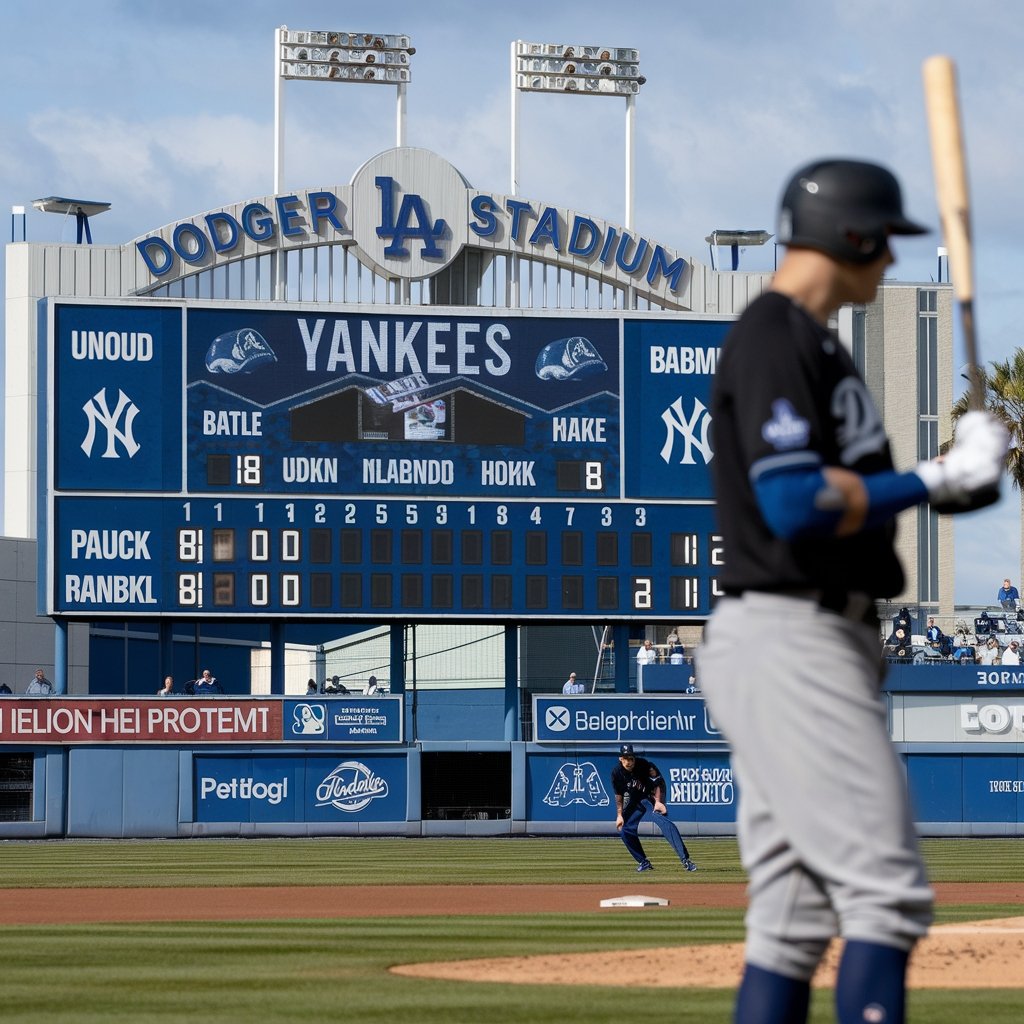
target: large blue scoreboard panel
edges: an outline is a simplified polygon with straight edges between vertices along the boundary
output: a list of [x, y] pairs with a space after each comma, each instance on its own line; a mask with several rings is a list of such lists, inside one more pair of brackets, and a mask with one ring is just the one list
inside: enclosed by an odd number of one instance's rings
[[520, 311], [269, 306], [250, 309], [208, 301], [49, 301], [46, 305], [48, 347], [41, 362], [40, 501], [45, 614], [94, 618], [175, 616], [317, 618], [613, 620], [704, 617], [710, 611], [721, 554], [715, 530], [709, 464], [713, 455], [708, 396], [727, 320], [685, 315], [545, 314]]

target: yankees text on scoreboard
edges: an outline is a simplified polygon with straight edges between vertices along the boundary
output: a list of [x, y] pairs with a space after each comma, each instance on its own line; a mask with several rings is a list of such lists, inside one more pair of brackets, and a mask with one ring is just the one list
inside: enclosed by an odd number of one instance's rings
[[708, 396], [726, 320], [697, 317], [521, 314], [513, 311], [477, 316], [446, 309], [396, 315], [376, 309], [239, 308], [200, 302], [51, 302], [47, 309], [49, 346], [39, 393], [46, 396], [43, 552], [47, 615], [231, 615], [453, 618], [703, 616], [710, 610], [720, 558], [711, 500]]

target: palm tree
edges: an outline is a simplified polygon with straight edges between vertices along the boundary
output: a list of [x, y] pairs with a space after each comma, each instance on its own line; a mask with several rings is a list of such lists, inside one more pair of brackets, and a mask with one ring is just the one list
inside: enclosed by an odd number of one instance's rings
[[[1007, 462], [1007, 468], [1012, 481], [1020, 496], [1021, 504], [1021, 551], [1024, 556], [1024, 349], [1018, 348], [1011, 357], [1001, 362], [993, 362], [989, 369], [979, 368], [979, 374], [983, 390], [985, 408], [1003, 422], [1010, 434], [1010, 446]], [[969, 409], [969, 393], [965, 392], [953, 405], [951, 412], [954, 423]]]

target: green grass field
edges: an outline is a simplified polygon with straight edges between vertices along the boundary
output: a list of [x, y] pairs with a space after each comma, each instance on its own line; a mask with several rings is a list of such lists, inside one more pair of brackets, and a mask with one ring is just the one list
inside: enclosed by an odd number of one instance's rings
[[[388, 965], [413, 961], [741, 941], [742, 911], [668, 908], [608, 913], [66, 926], [9, 926], [0, 931], [0, 956], [3, 966], [0, 1020], [61, 1022], [152, 1021], [334, 1021], [443, 1024], [543, 1024], [562, 1021], [703, 1024], [730, 1021], [732, 992], [725, 990], [503, 985], [421, 980], [389, 975]], [[13, 888], [175, 886], [532, 883], [594, 882], [611, 884], [610, 895], [636, 890], [636, 878], [617, 839], [353, 839], [0, 842], [0, 885]], [[929, 840], [923, 845], [933, 881], [1022, 881], [1020, 840]], [[1019, 990], [911, 992], [910, 1021], [932, 1024], [1020, 1022], [1024, 997]], [[702, 869], [687, 884], [742, 880], [732, 840], [696, 840], [689, 844]], [[1022, 914], [1020, 905], [939, 906], [939, 922]], [[817, 992], [813, 1004], [813, 1024], [833, 1021], [829, 992]], [[365, 875], [351, 872], [352, 864], [366, 864]]]

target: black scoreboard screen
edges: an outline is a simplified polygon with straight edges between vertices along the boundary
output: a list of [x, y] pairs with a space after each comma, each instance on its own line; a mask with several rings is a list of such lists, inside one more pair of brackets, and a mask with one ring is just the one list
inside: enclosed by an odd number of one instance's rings
[[85, 617], [233, 616], [326, 618], [334, 614], [372, 619], [602, 619], [705, 617], [710, 609], [721, 559], [711, 500], [709, 391], [727, 320], [673, 315], [564, 315], [435, 309], [401, 313], [377, 309], [239, 308], [204, 302], [51, 302], [48, 307], [49, 344], [40, 387], [47, 411], [40, 465], [45, 614]]

